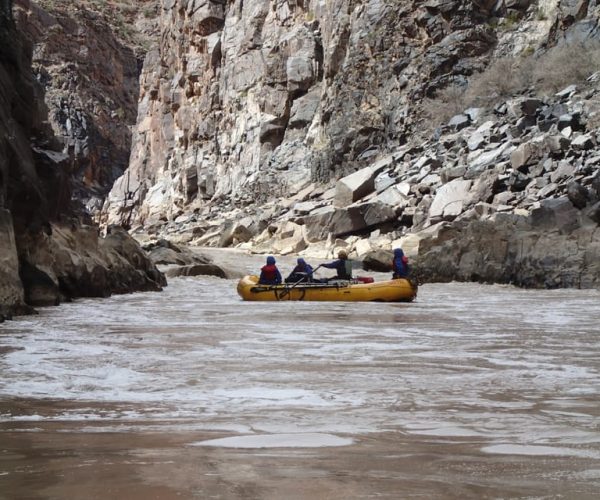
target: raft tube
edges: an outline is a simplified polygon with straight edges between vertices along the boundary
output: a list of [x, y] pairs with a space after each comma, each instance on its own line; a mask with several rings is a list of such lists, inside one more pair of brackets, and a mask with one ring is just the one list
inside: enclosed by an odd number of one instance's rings
[[417, 293], [417, 284], [403, 278], [379, 282], [367, 283], [356, 283], [352, 281], [331, 281], [327, 283], [309, 283], [270, 285], [258, 284], [258, 276], [250, 275], [240, 279], [237, 286], [237, 291], [244, 301], [270, 301], [293, 300], [316, 301], [339, 301], [362, 302], [366, 301], [381, 302], [409, 302], [415, 300]]

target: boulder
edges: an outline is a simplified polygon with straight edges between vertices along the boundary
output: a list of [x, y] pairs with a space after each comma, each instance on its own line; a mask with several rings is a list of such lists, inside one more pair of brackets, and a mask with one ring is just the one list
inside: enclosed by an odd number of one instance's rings
[[449, 121], [447, 125], [451, 130], [458, 131], [469, 126], [471, 122], [469, 116], [463, 114], [459, 114], [452, 117]]
[[362, 268], [366, 271], [387, 272], [391, 272], [392, 268], [393, 252], [388, 250], [380, 250], [375, 250], [368, 253], [363, 257], [362, 264]]
[[600, 202], [597, 202], [589, 208], [587, 216], [597, 224], [600, 225]]
[[256, 234], [256, 226], [250, 217], [243, 220], [237, 221], [228, 221], [224, 226], [221, 233], [218, 244], [219, 247], [228, 247], [234, 244], [246, 242], [252, 239]]
[[392, 206], [388, 204], [375, 201], [361, 204], [361, 208], [365, 226], [365, 228], [379, 225], [389, 221], [393, 221], [397, 219], [396, 209]]
[[576, 129], [578, 125], [578, 116], [572, 114], [566, 113], [558, 116], [557, 126], [559, 131], [562, 131], [567, 128], [571, 129]]
[[520, 105], [520, 109], [523, 115], [530, 116], [535, 116], [539, 108], [543, 105], [543, 101], [539, 99], [531, 98], [526, 98], [521, 101]]
[[486, 140], [482, 133], [478, 132], [474, 132], [469, 138], [467, 142], [468, 149], [471, 151], [479, 150], [486, 144]]
[[210, 263], [204, 264], [194, 264], [169, 268], [165, 273], [167, 277], [196, 276], [213, 276], [221, 278], [227, 278], [228, 276], [225, 270], [216, 264]]
[[10, 317], [15, 313], [24, 312], [26, 307], [25, 303], [24, 290], [19, 275], [19, 264], [12, 218], [8, 210], [0, 208], [0, 318], [6, 318]]
[[579, 227], [579, 221], [578, 212], [567, 197], [560, 197], [562, 198], [548, 199], [541, 201], [539, 207], [535, 208], [531, 211], [531, 225], [535, 228], [547, 230], [557, 230], [563, 234], [568, 234]]
[[402, 186], [397, 185], [393, 185], [377, 195], [373, 200], [374, 202], [378, 202], [397, 208], [403, 208], [408, 202], [407, 193], [401, 192]]
[[356, 253], [360, 258], [370, 252], [373, 251], [373, 247], [369, 238], [363, 238], [356, 242], [354, 249]]
[[508, 141], [491, 150], [480, 153], [479, 151], [475, 151], [470, 155], [468, 157], [468, 166], [466, 175], [464, 176], [471, 179], [477, 176], [482, 171], [489, 167], [497, 164], [502, 159], [510, 157], [510, 155], [515, 148]]
[[387, 189], [396, 183], [396, 178], [391, 176], [389, 172], [381, 172], [375, 179], [375, 190], [379, 193]]
[[438, 188], [429, 211], [430, 218], [437, 218], [452, 219], [459, 215], [464, 209], [465, 205], [472, 183], [473, 182], [469, 180], [456, 179]]
[[494, 195], [498, 189], [499, 181], [499, 175], [494, 171], [490, 170], [483, 173], [474, 181], [467, 200], [466, 201], [468, 205], [480, 202], [489, 203], [493, 200]]
[[545, 138], [545, 143], [546, 147], [555, 157], [559, 157], [563, 155], [569, 148], [571, 143], [569, 139], [561, 135], [552, 135]]
[[570, 162], [566, 161], [562, 161], [554, 171], [550, 175], [550, 181], [556, 183], [568, 178], [573, 177], [575, 170], [575, 166]]
[[166, 239], [161, 239], [156, 242], [146, 245], [142, 248], [148, 253], [148, 256], [153, 263], [157, 265], [173, 265], [184, 266], [194, 264], [207, 264], [211, 260], [194, 252], [185, 247], [181, 247]]
[[336, 207], [345, 207], [369, 194], [375, 190], [375, 179], [378, 173], [372, 167], [366, 167], [339, 180], [336, 185], [336, 189], [334, 203]]
[[281, 255], [296, 254], [302, 251], [308, 246], [304, 236], [307, 231], [305, 227], [290, 221], [286, 221], [281, 227], [276, 237], [271, 241], [272, 251]]
[[587, 189], [577, 182], [570, 182], [567, 187], [567, 197], [575, 207], [579, 209], [583, 209], [587, 204], [589, 198], [589, 194]]
[[293, 205], [293, 210], [295, 214], [302, 215], [306, 215], [323, 205], [321, 203], [313, 201], [305, 201], [303, 202], [298, 202]]
[[528, 143], [524, 143], [511, 153], [510, 158], [512, 167], [516, 170], [520, 170], [525, 167], [537, 161], [539, 156], [539, 149], [536, 144]]
[[578, 150], [587, 150], [591, 149], [595, 146], [595, 142], [591, 134], [584, 134], [578, 136], [571, 141], [571, 148]]

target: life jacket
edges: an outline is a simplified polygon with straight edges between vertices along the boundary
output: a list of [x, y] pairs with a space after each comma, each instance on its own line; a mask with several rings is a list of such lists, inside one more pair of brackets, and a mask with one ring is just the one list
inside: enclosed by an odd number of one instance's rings
[[347, 259], [346, 260], [342, 260], [343, 264], [344, 264], [343, 269], [345, 276], [346, 279], [351, 279], [352, 277], [352, 261], [351, 261]]
[[267, 283], [276, 283], [278, 274], [278, 270], [275, 264], [266, 265], [261, 268], [261, 277], [262, 277], [261, 281]]

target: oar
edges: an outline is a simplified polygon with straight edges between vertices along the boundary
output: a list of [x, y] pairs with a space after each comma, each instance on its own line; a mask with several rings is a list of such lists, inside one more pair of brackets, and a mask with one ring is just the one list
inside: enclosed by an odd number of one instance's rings
[[[302, 280], [299, 280], [292, 286], [284, 291], [280, 297], [281, 298], [283, 298], [288, 294], [299, 284], [303, 282]], [[322, 266], [320, 265], [313, 269], [312, 275], [313, 274]]]

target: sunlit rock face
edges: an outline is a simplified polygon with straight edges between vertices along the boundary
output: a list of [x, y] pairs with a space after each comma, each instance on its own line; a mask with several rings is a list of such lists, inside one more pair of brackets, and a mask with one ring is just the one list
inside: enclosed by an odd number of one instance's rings
[[[160, 45], [146, 57], [140, 84], [140, 100], [129, 168], [116, 182], [103, 209], [102, 220], [186, 243], [219, 246], [240, 246], [258, 251], [329, 257], [340, 247], [358, 256], [404, 245], [429, 279], [474, 279], [522, 283], [529, 286], [592, 286], [600, 280], [594, 264], [595, 245], [586, 247], [587, 238], [597, 239], [598, 204], [597, 101], [599, 77], [571, 82], [544, 95], [528, 77], [524, 63], [510, 74], [497, 69], [494, 81], [511, 80], [512, 89], [500, 94], [480, 83], [481, 96], [488, 101], [464, 106], [443, 118], [426, 105], [449, 89], [470, 90], [474, 77], [507, 60], [539, 63], [551, 49], [597, 38], [598, 7], [595, 2], [547, 1], [502, 2], [345, 0], [203, 1], [162, 1]], [[548, 273], [559, 261], [547, 258], [536, 237], [551, 230], [553, 236], [542, 240], [549, 246], [564, 245], [571, 236], [577, 240], [576, 256], [562, 273]], [[556, 214], [545, 218], [555, 222], [540, 224], [540, 213]], [[563, 64], [555, 63], [547, 72], [559, 74]], [[512, 243], [502, 251], [504, 240], [520, 241], [518, 250]], [[456, 103], [447, 100], [442, 107], [454, 109]], [[580, 58], [583, 50], [570, 52]]]
[[232, 2], [171, 0], [162, 2], [162, 35], [160, 47], [146, 58], [141, 83], [141, 97], [129, 171], [115, 185], [108, 204], [109, 221], [152, 224], [218, 201], [220, 207], [247, 205], [293, 194], [312, 180], [325, 181], [368, 164], [377, 155], [402, 143], [418, 121], [410, 105], [450, 79], [459, 79], [482, 66], [479, 57], [487, 54], [496, 42], [496, 35], [486, 22], [493, 6], [478, 2], [410, 2], [333, 0], [237, 1]]

